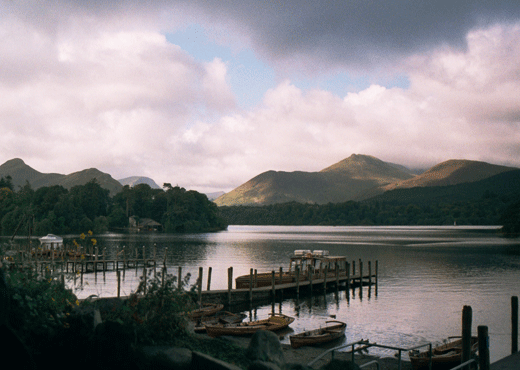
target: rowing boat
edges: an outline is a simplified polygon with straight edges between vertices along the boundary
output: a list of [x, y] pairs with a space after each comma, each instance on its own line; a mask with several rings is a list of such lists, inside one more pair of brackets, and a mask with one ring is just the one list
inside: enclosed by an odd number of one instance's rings
[[347, 324], [343, 322], [334, 320], [325, 321], [327, 326], [316, 329], [289, 336], [292, 348], [297, 348], [303, 346], [319, 344], [329, 342], [333, 340], [344, 336]]
[[196, 319], [204, 316], [208, 316], [216, 314], [219, 311], [223, 309], [224, 305], [222, 304], [209, 303], [205, 303], [198, 309], [189, 312], [188, 316], [192, 319]]
[[249, 322], [244, 322], [232, 324], [225, 324], [221, 323], [212, 325], [205, 325], [207, 334], [211, 337], [216, 337], [226, 335], [236, 336], [249, 335], [253, 334], [259, 330], [275, 331], [287, 328], [295, 319], [292, 317], [281, 314], [272, 314], [266, 319]]
[[[462, 356], [462, 338], [458, 337], [449, 337], [447, 342], [432, 349], [432, 354], [431, 358], [432, 366], [432, 370], [437, 370], [450, 369], [461, 364]], [[417, 352], [419, 351], [411, 351], [409, 355], [412, 366], [414, 370], [428, 369], [428, 365], [430, 360], [430, 356], [429, 351]], [[478, 337], [471, 337], [471, 356], [474, 356], [478, 348]], [[453, 340], [454, 338], [459, 338], [455, 340]]]
[[204, 316], [197, 319], [194, 327], [194, 331], [198, 333], [202, 333], [206, 331], [205, 325], [214, 325], [220, 323], [227, 324], [243, 322], [241, 321], [248, 316], [245, 314], [239, 313], [237, 314], [226, 311], [218, 311], [215, 315], [211, 316]]

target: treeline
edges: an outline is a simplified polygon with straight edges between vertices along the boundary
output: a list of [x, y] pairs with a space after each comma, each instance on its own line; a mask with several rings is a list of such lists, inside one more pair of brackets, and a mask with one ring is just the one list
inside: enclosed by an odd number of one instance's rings
[[510, 196], [505, 197], [490, 193], [486, 193], [480, 199], [473, 201], [435, 202], [406, 203], [398, 202], [387, 202], [376, 200], [359, 202], [351, 201], [341, 203], [320, 205], [310, 204], [303, 204], [294, 202], [262, 206], [227, 206], [219, 207], [221, 214], [229, 224], [244, 225], [332, 225], [336, 226], [349, 225], [455, 225], [503, 225], [506, 209], [511, 214], [514, 197]]
[[16, 191], [10, 178], [0, 178], [0, 234], [6, 236], [15, 235], [45, 235], [49, 233], [60, 234], [78, 233], [90, 230], [100, 234], [111, 229], [126, 228], [129, 224], [129, 216], [134, 216], [138, 219], [149, 218], [161, 223], [165, 232], [201, 232], [223, 230], [228, 226], [219, 215], [217, 206], [208, 200], [204, 194], [165, 184], [165, 189], [152, 189], [149, 185], [141, 184], [131, 188], [127, 186], [113, 197], [109, 197], [109, 191], [101, 187], [95, 179], [84, 185], [74, 187], [69, 190], [57, 185], [33, 190], [28, 182]]

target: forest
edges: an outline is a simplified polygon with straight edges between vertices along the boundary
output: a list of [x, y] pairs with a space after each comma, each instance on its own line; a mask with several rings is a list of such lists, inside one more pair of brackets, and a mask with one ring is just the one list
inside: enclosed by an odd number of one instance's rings
[[207, 199], [206, 195], [169, 184], [164, 184], [164, 189], [152, 189], [149, 185], [141, 184], [131, 188], [127, 186], [113, 197], [109, 197], [109, 191], [101, 187], [95, 179], [84, 185], [75, 186], [68, 190], [61, 186], [42, 187], [35, 190], [27, 183], [16, 191], [9, 176], [0, 178], [0, 234], [5, 236], [24, 235], [68, 234], [85, 232], [91, 230], [97, 234], [112, 230], [126, 230], [129, 225], [129, 217], [133, 216], [137, 219], [150, 218], [162, 224], [162, 230], [169, 233], [186, 232], [203, 232], [223, 230], [227, 228], [227, 224], [219, 215], [218, 207]]
[[500, 196], [487, 192], [480, 199], [472, 200], [455, 200], [428, 202], [387, 201], [376, 199], [359, 202], [351, 201], [340, 203], [331, 203], [322, 205], [297, 203], [293, 202], [263, 206], [225, 206], [219, 208], [222, 216], [229, 224], [246, 225], [328, 225], [335, 226], [350, 225], [354, 226], [425, 225], [503, 225], [505, 231], [511, 234], [520, 232], [520, 203], [516, 195]]

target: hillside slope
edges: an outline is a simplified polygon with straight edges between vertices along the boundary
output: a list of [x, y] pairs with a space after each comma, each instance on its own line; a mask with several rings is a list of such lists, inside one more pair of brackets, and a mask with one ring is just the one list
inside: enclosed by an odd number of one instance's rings
[[267, 171], [257, 176], [230, 192], [216, 199], [215, 203], [220, 206], [227, 205], [244, 205], [248, 204], [263, 205], [294, 201], [302, 203], [311, 203], [322, 204], [364, 199], [367, 191], [387, 184], [408, 179], [414, 176], [410, 173], [401, 169], [397, 166], [380, 160], [371, 156], [353, 154], [352, 156], [324, 169], [319, 172], [287, 172]]
[[6, 162], [0, 166], [0, 177], [4, 177], [11, 176], [13, 185], [17, 189], [24, 186], [28, 181], [31, 186], [35, 190], [41, 187], [45, 187], [59, 185], [69, 189], [77, 185], [83, 185], [94, 179], [104, 188], [109, 190], [111, 195], [114, 195], [122, 189], [122, 185], [108, 174], [102, 172], [93, 168], [66, 175], [54, 173], [47, 174], [39, 172], [26, 164], [23, 160], [16, 158]]

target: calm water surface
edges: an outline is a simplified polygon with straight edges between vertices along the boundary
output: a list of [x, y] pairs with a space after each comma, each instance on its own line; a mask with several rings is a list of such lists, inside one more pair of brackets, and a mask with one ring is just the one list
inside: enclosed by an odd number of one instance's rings
[[[487, 325], [490, 333], [490, 348], [492, 362], [509, 355], [511, 345], [510, 299], [512, 295], [520, 296], [520, 240], [508, 240], [498, 236], [496, 227], [320, 227], [230, 226], [227, 231], [218, 233], [178, 235], [156, 234], [135, 235], [121, 234], [109, 234], [96, 238], [101, 247], [106, 247], [108, 256], [113, 255], [123, 246], [137, 249], [141, 255], [143, 245], [148, 256], [152, 254], [155, 246], [160, 258], [168, 247], [167, 264], [175, 274], [179, 265], [192, 274], [191, 283], [195, 282], [199, 267], [204, 267], [204, 274], [212, 267], [211, 289], [227, 289], [227, 268], [233, 265], [234, 277], [249, 273], [250, 267], [262, 272], [288, 266], [289, 258], [295, 249], [326, 249], [333, 255], [345, 255], [350, 260], [379, 261], [379, 284], [376, 292], [375, 288], [335, 293], [290, 299], [258, 307], [248, 314], [253, 318], [264, 318], [273, 310], [298, 318], [290, 327], [296, 332], [317, 327], [332, 316], [348, 323], [346, 342], [365, 339], [382, 344], [407, 347], [424, 342], [437, 341], [452, 335], [460, 335], [463, 305], [471, 305], [473, 314], [473, 331], [476, 336], [478, 325]], [[85, 287], [75, 293], [80, 297], [96, 294], [102, 296], [116, 296], [115, 276], [108, 272], [104, 279], [102, 275], [85, 275]], [[129, 294], [139, 281], [134, 272], [126, 271], [122, 294]], [[370, 349], [371, 353], [386, 356], [394, 353]], [[281, 342], [289, 343], [287, 334]], [[207, 289], [205, 275], [203, 288]]]

